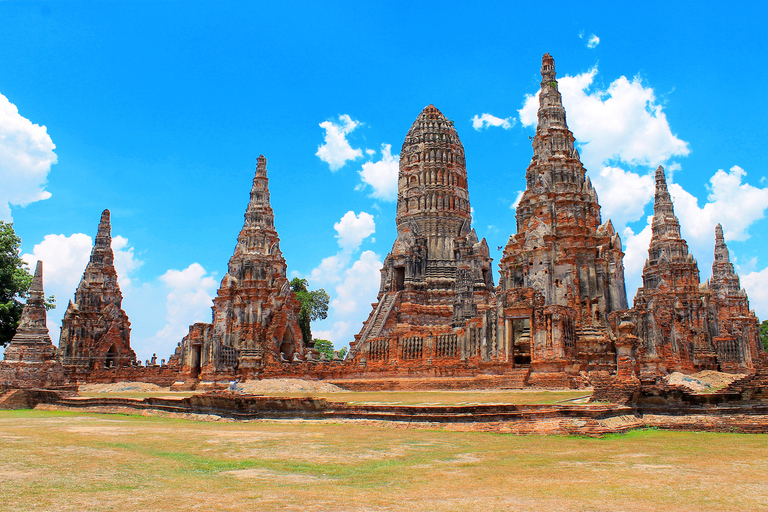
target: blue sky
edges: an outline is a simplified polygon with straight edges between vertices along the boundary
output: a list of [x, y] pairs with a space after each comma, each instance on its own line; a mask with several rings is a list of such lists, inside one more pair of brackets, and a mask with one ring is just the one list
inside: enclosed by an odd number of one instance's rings
[[488, 240], [495, 263], [515, 226], [514, 208], [530, 158], [541, 54], [553, 54], [570, 125], [603, 207], [603, 220], [612, 219], [626, 244], [627, 295], [631, 305], [647, 250], [647, 217], [652, 211], [652, 172], [658, 164], [666, 166], [683, 231], [705, 279], [710, 276], [715, 223], [722, 221], [731, 253], [759, 318], [768, 318], [768, 264], [765, 211], [768, 206], [765, 157], [768, 67], [764, 27], [768, 8], [759, 2], [699, 2], [686, 7], [647, 1], [640, 7], [605, 7], [596, 3], [511, 3], [419, 2], [366, 3], [302, 2], [279, 8], [249, 2], [3, 2], [0, 10], [0, 218], [13, 221], [28, 260], [44, 259], [47, 292], [56, 294], [60, 307], [48, 315], [55, 343], [62, 314], [82, 274], [102, 209], [110, 208], [125, 309], [132, 322], [132, 343], [140, 358], [167, 357], [193, 321], [210, 321], [210, 300], [222, 279], [240, 229], [258, 154], [266, 155], [276, 224], [290, 274], [309, 278], [311, 287], [325, 287], [333, 300], [329, 318], [313, 326], [314, 334], [344, 346], [360, 328], [378, 291], [378, 267], [394, 241], [394, 178], [403, 137], [422, 108], [431, 103], [453, 120], [465, 148], [475, 229]]

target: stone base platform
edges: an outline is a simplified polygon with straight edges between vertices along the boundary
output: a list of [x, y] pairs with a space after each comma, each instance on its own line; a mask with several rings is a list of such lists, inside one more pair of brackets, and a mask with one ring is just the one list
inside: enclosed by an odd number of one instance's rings
[[479, 375], [472, 377], [385, 377], [330, 379], [324, 381], [350, 391], [413, 391], [436, 390], [472, 390], [505, 389], [522, 389], [528, 386], [528, 380], [530, 373], [530, 369], [521, 369], [501, 375]]
[[[477, 405], [413, 405], [349, 404], [318, 398], [285, 398], [217, 392], [195, 395], [191, 397], [155, 397], [139, 399], [112, 397], [66, 397], [59, 393], [42, 390], [13, 390], [14, 400], [0, 395], [0, 408], [23, 408], [34, 407], [50, 410], [76, 410], [85, 412], [153, 415], [158, 414], [196, 419], [269, 420], [349, 421], [371, 424], [378, 422], [405, 425], [409, 428], [430, 428], [522, 434], [603, 436], [612, 433], [621, 433], [638, 428], [653, 427], [674, 430], [693, 430], [722, 432], [768, 433], [768, 410], [734, 406], [727, 410], [669, 411], [665, 414], [643, 414], [631, 407], [614, 404], [550, 405], [485, 404]], [[25, 399], [20, 394], [35, 393]]]

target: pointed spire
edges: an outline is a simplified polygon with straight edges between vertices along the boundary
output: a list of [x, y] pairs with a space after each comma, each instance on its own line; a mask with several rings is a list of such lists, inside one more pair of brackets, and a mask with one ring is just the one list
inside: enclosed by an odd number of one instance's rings
[[569, 155], [573, 152], [572, 137], [567, 127], [565, 110], [562, 104], [562, 97], [558, 89], [558, 83], [556, 79], [555, 65], [554, 60], [550, 54], [545, 53], [542, 59], [541, 76], [542, 74], [541, 89], [539, 100], [540, 106], [538, 112], [538, 120], [537, 135], [539, 130], [550, 129], [567, 130], [570, 137], [565, 137], [566, 147], [555, 146], [556, 149], [567, 150]]
[[542, 60], [541, 72], [542, 76], [542, 83], [555, 80], [556, 75], [554, 59], [548, 52], [543, 55]]
[[257, 167], [256, 174], [257, 176], [266, 177], [267, 175], [267, 168], [266, 170], [267, 160], [262, 153], [257, 159]]
[[95, 248], [111, 248], [111, 223], [110, 219], [111, 215], [109, 209], [105, 209], [102, 213], [96, 237]]
[[539, 98], [538, 121], [536, 135], [532, 140], [533, 156], [526, 175], [529, 188], [534, 185], [539, 173], [547, 171], [552, 165], [559, 167], [566, 163], [569, 173], [557, 173], [552, 177], [553, 183], [562, 181], [574, 184], [579, 188], [583, 183], [585, 170], [579, 159], [579, 154], [574, 145], [575, 141], [572, 133], [568, 128], [566, 120], [566, 113], [562, 103], [562, 97], [558, 89], [554, 60], [550, 54], [546, 53], [542, 58], [541, 73], [542, 77]]
[[43, 262], [38, 259], [36, 266], [32, 283], [29, 290], [29, 296], [28, 303], [37, 302], [41, 303], [44, 301], [43, 278]]
[[261, 154], [257, 159], [257, 165], [250, 195], [250, 200], [245, 215], [245, 226], [251, 225], [270, 230], [274, 229], [274, 215], [271, 205], [268, 179], [267, 174], [267, 159]]
[[678, 239], [681, 237], [679, 221], [675, 215], [673, 203], [669, 192], [663, 167], [659, 166], [656, 171], [655, 176], [656, 186], [654, 208], [654, 215], [652, 227], [652, 238], [674, 238]]
[[722, 226], [718, 223], [715, 229], [715, 249], [714, 253], [715, 261], [720, 261], [730, 263], [729, 252], [726, 244], [724, 240], [724, 236]]
[[45, 307], [43, 283], [43, 262], [38, 259], [32, 283], [29, 290], [29, 296], [22, 312], [22, 316], [16, 334], [13, 339], [14, 342], [39, 342], [50, 343], [46, 321], [47, 316]]
[[86, 273], [94, 267], [99, 268], [113, 265], [114, 255], [111, 246], [111, 232], [110, 211], [106, 208], [101, 215], [97, 233], [88, 266], [86, 268]]

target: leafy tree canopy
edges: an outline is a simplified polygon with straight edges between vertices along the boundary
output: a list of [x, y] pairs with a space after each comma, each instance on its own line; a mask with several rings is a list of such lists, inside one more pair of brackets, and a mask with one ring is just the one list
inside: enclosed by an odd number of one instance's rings
[[13, 337], [21, 317], [24, 304], [21, 299], [25, 299], [33, 277], [27, 269], [25, 262], [21, 258], [19, 253], [21, 240], [16, 234], [11, 223], [6, 223], [0, 220], [0, 347], [8, 344]]
[[[334, 354], [333, 353], [335, 349], [332, 343], [328, 340], [318, 339], [314, 339], [314, 348], [318, 350], [322, 355], [323, 353], [327, 359], [332, 359]], [[344, 358], [347, 351], [347, 347], [343, 347], [339, 352], [339, 357]]]
[[312, 346], [312, 338], [310, 322], [320, 319], [324, 319], [327, 317], [328, 307], [330, 298], [328, 293], [323, 288], [313, 291], [308, 290], [308, 280], [296, 277], [290, 283], [291, 287], [301, 305], [299, 317], [299, 323], [304, 341], [306, 346]]
[[764, 320], [760, 325], [760, 334], [764, 349], [768, 352], [768, 320]]

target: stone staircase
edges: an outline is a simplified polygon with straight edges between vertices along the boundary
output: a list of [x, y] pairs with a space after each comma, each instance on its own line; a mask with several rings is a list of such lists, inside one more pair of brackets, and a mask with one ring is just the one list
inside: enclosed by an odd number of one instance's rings
[[362, 348], [362, 344], [366, 342], [370, 338], [374, 338], [379, 336], [384, 325], [396, 301], [397, 293], [387, 293], [379, 303], [372, 318], [366, 325], [366, 327], [357, 345]]
[[743, 400], [755, 400], [768, 401], [768, 366], [764, 358], [762, 365], [755, 373], [735, 381], [730, 385], [723, 389], [717, 392], [717, 394], [725, 394], [740, 393]]
[[531, 371], [531, 367], [518, 367], [507, 371], [504, 375], [504, 382], [501, 387], [501, 389], [522, 389], [526, 387]]

